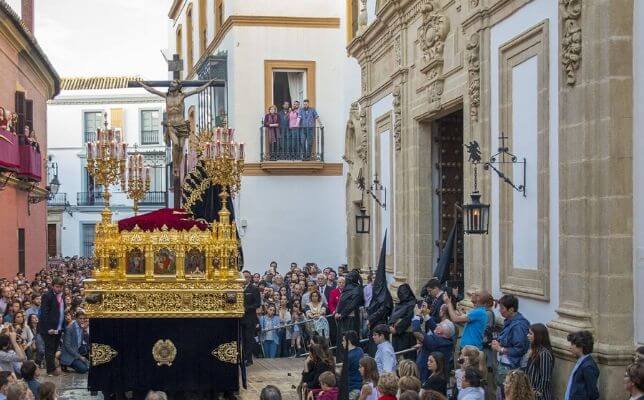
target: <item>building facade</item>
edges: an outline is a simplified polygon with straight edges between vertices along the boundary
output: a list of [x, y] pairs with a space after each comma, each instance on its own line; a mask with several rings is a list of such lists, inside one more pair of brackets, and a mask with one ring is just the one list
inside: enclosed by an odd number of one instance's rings
[[[197, 128], [220, 126], [223, 120], [236, 131], [237, 140], [246, 143], [246, 162], [241, 191], [235, 200], [236, 215], [244, 251], [245, 267], [255, 271], [263, 271], [273, 259], [283, 266], [293, 261], [302, 264], [309, 261], [324, 265], [337, 265], [345, 261], [345, 232], [343, 164], [344, 128], [348, 111], [347, 99], [355, 98], [359, 92], [359, 82], [352, 78], [360, 74], [356, 61], [346, 57], [347, 29], [346, 19], [348, 15], [344, 3], [318, 0], [285, 4], [278, 1], [245, 2], [221, 0], [175, 0], [169, 13], [171, 28], [169, 42], [170, 54], [178, 54], [183, 61], [182, 79], [204, 79], [217, 78], [226, 80], [226, 90], [212, 94], [215, 104], [205, 105], [198, 95], [186, 99], [186, 116], [193, 119]], [[323, 124], [311, 129], [314, 142], [312, 156], [303, 156], [296, 150], [279, 148], [279, 154], [270, 153], [268, 133], [261, 126], [269, 105], [285, 101], [302, 103], [306, 98], [317, 111]]]
[[[21, 271], [30, 277], [46, 265], [46, 202], [48, 194], [46, 177], [47, 119], [46, 101], [59, 92], [59, 77], [34, 37], [33, 1], [23, 0], [21, 17], [4, 1], [0, 1], [0, 105], [0, 192], [0, 252], [2, 256], [0, 263], [0, 277], [10, 277]], [[11, 114], [15, 114], [17, 118], [12, 121]]]
[[[640, 206], [643, 184], [641, 147], [643, 78], [644, 7], [636, 1], [468, 0], [370, 0], [348, 3], [347, 9], [359, 9], [348, 51], [361, 64], [361, 94], [353, 106], [346, 133], [346, 158], [352, 162], [347, 177], [348, 264], [366, 267], [374, 264], [385, 230], [389, 233], [387, 265], [393, 276], [393, 288], [405, 281], [417, 289], [429, 278], [454, 224], [455, 204], [469, 203], [476, 175], [483, 202], [491, 205], [489, 234], [457, 236], [457, 261], [449, 276], [469, 288], [490, 289], [495, 298], [510, 292], [520, 297], [520, 311], [531, 321], [548, 325], [557, 357], [555, 376], [558, 397], [562, 397], [568, 373], [574, 363], [565, 339], [569, 332], [589, 328], [596, 337], [595, 354], [601, 368], [600, 387], [603, 398], [621, 398], [623, 368], [632, 358], [633, 347], [644, 342], [644, 319], [637, 301], [644, 289], [642, 266], [644, 216]], [[494, 164], [520, 191], [516, 190], [493, 171], [472, 164], [464, 147], [475, 141], [479, 144], [483, 163], [505, 148], [517, 156], [518, 163]], [[375, 176], [390, 191], [386, 210], [363, 198], [355, 180], [360, 175], [372, 181]], [[352, 224], [363, 205], [372, 219], [371, 235], [357, 235]]]
[[[95, 224], [100, 221], [103, 207], [102, 188], [96, 185], [86, 169], [86, 142], [96, 140], [96, 130], [104, 127], [105, 122], [112, 128], [118, 128], [122, 131], [130, 154], [136, 150], [144, 156], [144, 165], [150, 168], [151, 181], [149, 190], [139, 204], [141, 213], [164, 207], [167, 203], [167, 161], [162, 124], [166, 101], [139, 88], [127, 88], [128, 81], [141, 79], [136, 77], [92, 77], [88, 78], [62, 78], [60, 94], [47, 103], [49, 139], [48, 147], [50, 164], [57, 170], [60, 185], [57, 195], [48, 200], [48, 252], [50, 257], [72, 256], [76, 255], [89, 256], [93, 254]], [[133, 216], [132, 202], [118, 185], [110, 188], [111, 195], [110, 204], [116, 220]]]

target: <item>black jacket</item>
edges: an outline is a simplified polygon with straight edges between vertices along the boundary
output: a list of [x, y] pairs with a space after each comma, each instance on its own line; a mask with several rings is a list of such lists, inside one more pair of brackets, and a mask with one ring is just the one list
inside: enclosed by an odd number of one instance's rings
[[338, 314], [343, 318], [347, 317], [353, 312], [357, 312], [362, 305], [364, 305], [364, 298], [362, 286], [360, 284], [359, 276], [357, 272], [353, 271], [345, 276], [346, 283], [340, 297], [336, 312]]
[[[40, 315], [38, 327], [41, 334], [47, 334], [48, 331], [52, 329], [57, 329], [60, 318], [60, 311], [57, 299], [52, 289], [50, 289], [41, 296], [41, 302]], [[63, 310], [65, 307], [64, 300], [64, 296], [60, 296], [63, 303]], [[63, 320], [62, 328], [61, 330], [65, 328], [65, 324]]]
[[600, 372], [592, 356], [585, 358], [579, 366], [572, 377], [569, 400], [594, 400], [599, 399], [599, 394], [597, 385]]
[[261, 307], [261, 297], [258, 289], [254, 284], [249, 284], [244, 290], [244, 315], [241, 321], [242, 324], [249, 324], [256, 325], [258, 322], [258, 318], [256, 312], [257, 308]]

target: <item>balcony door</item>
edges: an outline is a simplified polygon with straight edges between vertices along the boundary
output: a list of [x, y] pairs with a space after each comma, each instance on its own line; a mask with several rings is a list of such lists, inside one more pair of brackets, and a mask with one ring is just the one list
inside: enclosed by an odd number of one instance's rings
[[48, 255], [51, 259], [57, 256], [57, 224], [48, 224], [47, 229], [47, 241]]

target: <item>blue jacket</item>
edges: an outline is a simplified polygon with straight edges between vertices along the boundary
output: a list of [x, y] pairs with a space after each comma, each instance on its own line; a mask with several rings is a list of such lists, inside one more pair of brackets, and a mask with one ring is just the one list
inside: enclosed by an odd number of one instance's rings
[[364, 354], [362, 348], [356, 347], [348, 352], [348, 370], [349, 390], [360, 390], [362, 386], [362, 377], [359, 371], [359, 363]]
[[595, 400], [599, 399], [599, 394], [597, 384], [600, 372], [593, 358], [590, 356], [584, 359], [577, 369], [572, 377], [569, 399], [567, 400]]
[[61, 357], [60, 355], [61, 364], [67, 366], [72, 364], [74, 360], [79, 359], [81, 356], [78, 351], [82, 342], [82, 334], [81, 329], [76, 321], [74, 321], [65, 328], [63, 338], [63, 344], [61, 350]]
[[[441, 352], [445, 357], [445, 366], [449, 369], [453, 364], [454, 343], [452, 339], [443, 337], [430, 332], [425, 334], [416, 359], [417, 366], [419, 370], [421, 382], [425, 382], [430, 375], [427, 365], [429, 354], [433, 352]], [[420, 320], [412, 320], [412, 330], [415, 332], [423, 332], [420, 328], [421, 324]]]
[[510, 362], [510, 367], [513, 369], [519, 368], [521, 363], [522, 358], [529, 348], [529, 343], [527, 336], [530, 324], [528, 320], [524, 318], [521, 313], [517, 313], [510, 319], [505, 319], [503, 328], [499, 336], [498, 340], [501, 346], [506, 349], [506, 354]]

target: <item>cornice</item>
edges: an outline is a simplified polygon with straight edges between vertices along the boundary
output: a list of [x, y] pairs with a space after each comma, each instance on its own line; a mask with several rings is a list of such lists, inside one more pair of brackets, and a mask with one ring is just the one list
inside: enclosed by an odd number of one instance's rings
[[156, 103], [163, 104], [165, 103], [162, 98], [156, 97], [143, 96], [131, 97], [109, 96], [102, 96], [98, 97], [84, 97], [62, 98], [56, 98], [47, 102], [48, 105], [80, 105], [103, 104], [121, 104], [144, 103]]

